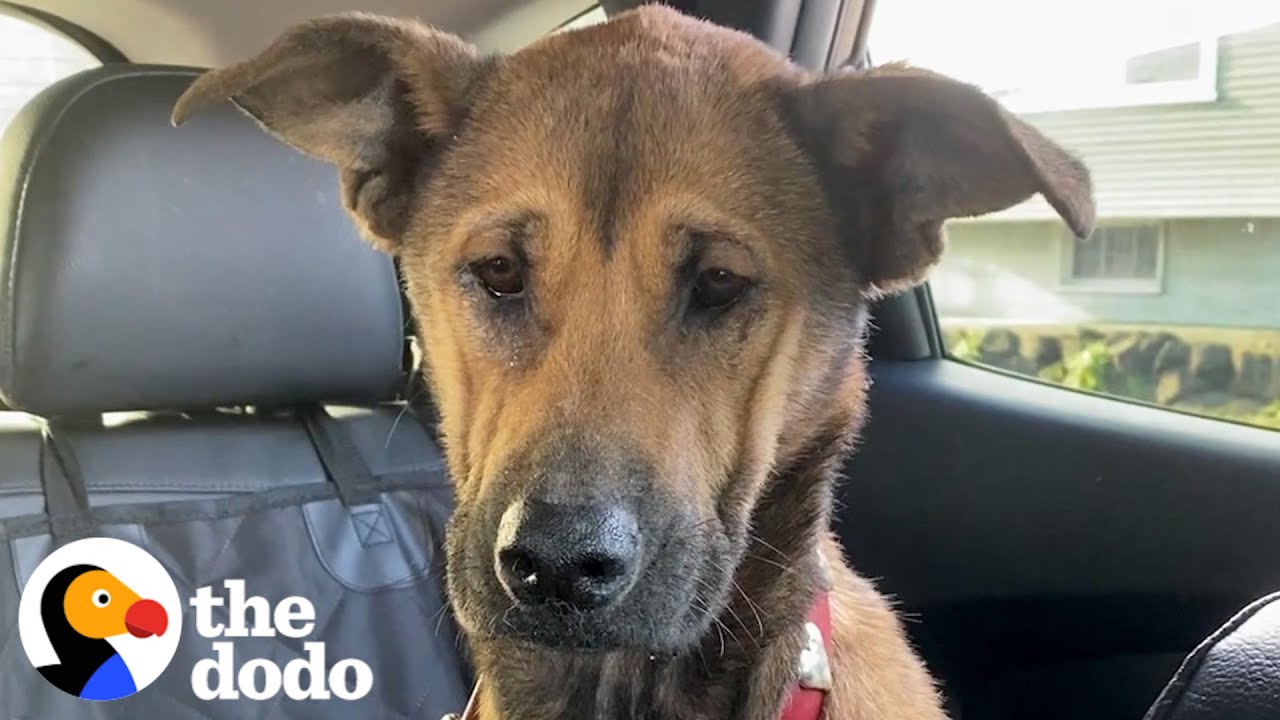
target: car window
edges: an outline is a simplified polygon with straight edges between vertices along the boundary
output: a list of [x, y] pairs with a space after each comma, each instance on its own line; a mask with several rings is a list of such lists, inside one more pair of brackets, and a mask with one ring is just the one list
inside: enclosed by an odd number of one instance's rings
[[44, 88], [65, 77], [101, 64], [87, 49], [59, 33], [23, 19], [0, 12], [0, 132], [7, 126], [19, 109]]
[[561, 26], [556, 30], [568, 30], [604, 22], [607, 18], [605, 10], [599, 6], [594, 6], [573, 18]]
[[1086, 239], [1073, 238], [1040, 196], [1007, 211], [948, 224], [949, 249], [929, 283], [950, 356], [1040, 380], [1193, 413], [1280, 429], [1280, 4], [1241, 0], [1079, 0], [1069, 3], [1035, 3], [1022, 0], [893, 0], [879, 5], [868, 42], [874, 64], [903, 60], [975, 83], [1087, 162], [1093, 174], [1099, 217], [1097, 230]]
[[[0, 7], [0, 134], [4, 131], [20, 109], [45, 87], [67, 76], [82, 70], [100, 65], [99, 61], [83, 47], [63, 35], [39, 25], [6, 13]], [[4, 404], [0, 401], [0, 425], [25, 422], [23, 415], [6, 411]]]

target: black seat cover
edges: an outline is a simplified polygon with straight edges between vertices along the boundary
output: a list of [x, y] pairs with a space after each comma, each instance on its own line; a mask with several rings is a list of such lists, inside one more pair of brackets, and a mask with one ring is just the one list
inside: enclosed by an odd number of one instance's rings
[[1239, 613], [1191, 654], [1147, 714], [1146, 720], [1275, 720], [1280, 717], [1280, 592], [1254, 602]]
[[[470, 680], [443, 592], [443, 531], [452, 503], [442, 456], [427, 420], [396, 399], [405, 385], [405, 319], [394, 264], [361, 241], [342, 209], [333, 170], [271, 139], [230, 106], [175, 129], [167, 121], [173, 103], [198, 72], [182, 68], [115, 65], [76, 75], [46, 90], [15, 118], [0, 144], [0, 398], [30, 416], [0, 414], [0, 718], [52, 720], [346, 718], [435, 720], [465, 704]], [[161, 562], [185, 601], [199, 588], [243, 578], [247, 592], [273, 601], [300, 595], [315, 605], [314, 641], [324, 641], [329, 663], [356, 657], [373, 668], [373, 691], [357, 701], [199, 700], [190, 686], [194, 667], [213, 654], [186, 607], [175, 660], [151, 687], [124, 699], [98, 704], [64, 694], [42, 679], [26, 656], [16, 628], [19, 598], [37, 564], [59, 546], [84, 536], [109, 536], [139, 544]], [[280, 665], [303, 656], [302, 639], [253, 637], [236, 640], [237, 664], [265, 657]]]

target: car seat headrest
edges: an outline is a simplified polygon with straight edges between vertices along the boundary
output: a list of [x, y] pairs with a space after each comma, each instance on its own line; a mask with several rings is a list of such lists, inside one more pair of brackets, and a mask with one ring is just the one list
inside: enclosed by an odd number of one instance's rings
[[179, 130], [169, 126], [172, 104], [199, 71], [181, 68], [116, 65], [85, 72], [53, 85], [20, 111], [0, 141], [0, 396], [10, 407], [44, 416], [245, 405], [278, 406], [322, 402], [372, 402], [390, 398], [402, 382], [405, 324], [393, 261], [364, 244], [344, 212], [332, 169], [277, 142], [230, 106], [199, 116]]

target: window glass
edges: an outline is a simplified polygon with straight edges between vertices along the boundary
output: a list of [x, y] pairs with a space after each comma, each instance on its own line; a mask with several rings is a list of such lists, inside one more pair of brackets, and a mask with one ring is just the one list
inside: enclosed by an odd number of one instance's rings
[[1087, 162], [1093, 175], [1100, 222], [1090, 238], [1075, 239], [1040, 196], [1004, 212], [949, 223], [949, 249], [930, 284], [951, 356], [1065, 386], [1280, 430], [1280, 3], [1249, 0], [1078, 0], [1066, 4], [1018, 0], [894, 0], [878, 4], [869, 46], [874, 63], [905, 61], [974, 83]]
[[605, 10], [601, 7], [595, 6], [590, 9], [568, 21], [557, 30], [568, 30], [592, 25], [603, 22], [608, 19]]
[[96, 58], [80, 45], [58, 33], [22, 19], [0, 12], [0, 132], [7, 125], [20, 108], [47, 86], [67, 76], [101, 64]]
[[[0, 133], [2, 133], [18, 110], [42, 89], [68, 75], [101, 64], [87, 50], [62, 35], [0, 11]], [[0, 401], [0, 425], [22, 421], [23, 415], [5, 411], [4, 404]]]

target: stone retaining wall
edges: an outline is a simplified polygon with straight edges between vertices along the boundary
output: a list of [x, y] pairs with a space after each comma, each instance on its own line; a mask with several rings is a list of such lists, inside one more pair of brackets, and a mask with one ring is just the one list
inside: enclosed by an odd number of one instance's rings
[[1227, 330], [1211, 328], [1154, 328], [1023, 326], [973, 326], [946, 324], [943, 331], [948, 350], [956, 357], [1085, 389], [1114, 394], [1163, 405], [1252, 421], [1253, 414], [1270, 414], [1280, 408], [1280, 330]]

